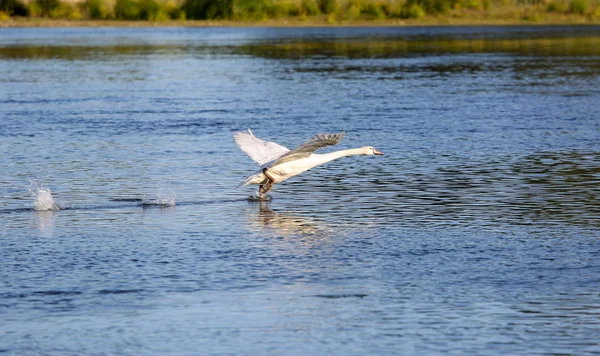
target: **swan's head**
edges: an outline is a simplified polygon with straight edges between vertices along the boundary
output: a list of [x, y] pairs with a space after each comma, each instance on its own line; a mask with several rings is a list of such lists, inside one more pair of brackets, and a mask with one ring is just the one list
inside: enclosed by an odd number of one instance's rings
[[371, 146], [364, 146], [366, 147], [362, 147], [361, 150], [363, 155], [383, 155], [383, 152], [379, 151], [373, 147]]

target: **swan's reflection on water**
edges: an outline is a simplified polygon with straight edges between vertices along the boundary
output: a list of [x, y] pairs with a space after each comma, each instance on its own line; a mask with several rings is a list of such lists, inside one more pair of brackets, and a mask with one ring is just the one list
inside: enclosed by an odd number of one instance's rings
[[271, 210], [271, 201], [263, 201], [258, 204], [259, 208], [258, 212], [253, 209], [248, 209], [248, 226], [253, 230], [258, 230], [262, 232], [270, 232], [283, 237], [307, 237], [313, 240], [325, 240], [331, 237], [335, 231], [333, 227], [323, 222], [311, 217], [303, 216], [297, 213], [281, 212]]

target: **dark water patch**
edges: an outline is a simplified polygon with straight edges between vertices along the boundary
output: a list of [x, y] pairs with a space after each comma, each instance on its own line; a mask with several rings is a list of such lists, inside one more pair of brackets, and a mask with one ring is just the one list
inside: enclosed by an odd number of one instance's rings
[[95, 61], [103, 60], [107, 61], [118, 60], [125, 60], [131, 58], [136, 58], [142, 56], [150, 56], [167, 57], [171, 56], [200, 55], [227, 55], [231, 53], [231, 48], [224, 46], [189, 46], [178, 44], [161, 44], [155, 45], [150, 44], [146, 45], [100, 46], [90, 46], [82, 45], [78, 46], [60, 45], [19, 46], [19, 45], [0, 46], [0, 58], [12, 60], [32, 59], [37, 60], [65, 60], [72, 61], [76, 60]]
[[358, 298], [360, 299], [364, 298], [368, 296], [368, 294], [362, 294], [358, 293], [356, 294], [319, 294], [311, 296], [316, 298], [333, 299], [354, 298]]
[[21, 293], [12, 293], [14, 292], [2, 293], [0, 294], [0, 298], [9, 299], [15, 299], [28, 298], [34, 296], [74, 296], [84, 294], [80, 291], [56, 290], [47, 290], [43, 291], [37, 291]]
[[83, 294], [82, 292], [78, 291], [68, 291], [54, 290], [51, 290], [47, 291], [40, 291], [32, 292], [31, 295], [48, 296], [65, 296], [78, 295]]
[[0, 214], [14, 214], [16, 213], [31, 212], [36, 210], [32, 208], [15, 208], [13, 209], [0, 209]]
[[328, 40], [318, 41], [302, 40], [293, 42], [271, 43], [258, 43], [245, 45], [238, 47], [238, 53], [273, 59], [312, 59], [316, 60], [326, 58], [369, 59], [402, 58], [410, 58], [426, 56], [444, 56], [460, 54], [489, 54], [493, 53], [523, 56], [555, 57], [580, 56], [600, 56], [600, 36], [597, 37], [538, 38], [486, 39], [458, 39], [430, 38], [426, 40], [419, 39], [387, 38], [377, 38], [346, 40]]
[[64, 103], [62, 104], [71, 103], [76, 103], [87, 102], [97, 100], [93, 98], [54, 98], [50, 99], [46, 98], [39, 98], [35, 99], [12, 99], [0, 100], [0, 104], [7, 104], [30, 105], [42, 104], [55, 103]]
[[16, 298], [26, 298], [27, 296], [27, 294], [23, 293], [14, 293], [8, 292], [10, 293], [0, 293], [0, 297], [3, 298], [9, 299]]
[[222, 204], [247, 201], [246, 200], [245, 198], [235, 198], [233, 199], [215, 199], [211, 200], [193, 201], [187, 201], [177, 202], [177, 206], [201, 205], [218, 204]]
[[[296, 66], [285, 71], [303, 73], [313, 73], [329, 77], [333, 76], [348, 79], [360, 79], [360, 75], [379, 75], [378, 80], [412, 80], [425, 77], [434, 78], [442, 78], [450, 76], [480, 75], [494, 73], [508, 75], [517, 80], [527, 79], [529, 86], [555, 86], [558, 82], [573, 79], [593, 79], [600, 76], [600, 65], [597, 60], [568, 57], [554, 60], [551, 65], [541, 60], [497, 58], [484, 64], [473, 58], [464, 57], [459, 60], [446, 61], [438, 63], [419, 64], [402, 62], [388, 63], [379, 63], [372, 61], [358, 65], [348, 65], [332, 63], [311, 63], [311, 65]], [[594, 94], [588, 91], [587, 93], [568, 93], [567, 96], [582, 96]], [[575, 65], [579, 70], [572, 70]], [[531, 81], [532, 77], [539, 80]]]
[[126, 202], [139, 203], [143, 201], [145, 199], [143, 198], [112, 198], [109, 200], [116, 202]]
[[158, 208], [172, 208], [176, 206], [176, 203], [173, 201], [167, 201], [163, 202], [159, 201], [146, 201], [139, 204], [137, 205], [145, 209]]
[[105, 295], [110, 295], [115, 294], [113, 295], [124, 294], [137, 294], [145, 292], [145, 290], [141, 289], [106, 289], [98, 291], [98, 294]]

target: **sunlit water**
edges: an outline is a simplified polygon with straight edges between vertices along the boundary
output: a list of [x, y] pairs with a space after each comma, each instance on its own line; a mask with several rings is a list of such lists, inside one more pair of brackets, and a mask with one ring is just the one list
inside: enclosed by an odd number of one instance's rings
[[[0, 29], [0, 353], [11, 355], [52, 355], [341, 354], [503, 354], [600, 354], [600, 27], [492, 28], [120, 29]], [[256, 188], [233, 188], [258, 167], [234, 145], [231, 132], [249, 127], [258, 136], [292, 148], [316, 133], [346, 131], [341, 149], [373, 145], [386, 156], [345, 158], [275, 186], [266, 202], [252, 200]]]

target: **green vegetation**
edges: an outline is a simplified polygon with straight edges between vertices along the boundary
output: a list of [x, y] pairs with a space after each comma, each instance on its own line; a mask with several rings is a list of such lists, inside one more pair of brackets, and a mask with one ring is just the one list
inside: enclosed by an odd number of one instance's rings
[[600, 0], [0, 0], [0, 21], [6, 21], [13, 17], [62, 19], [77, 20], [144, 20], [156, 22], [188, 19], [208, 20], [259, 21], [275, 19], [292, 19], [301, 22], [309, 19], [332, 23], [353, 21], [372, 20], [438, 18], [453, 19], [469, 18], [532, 21], [539, 21], [549, 17], [558, 18], [564, 16], [579, 17], [587, 21], [600, 21]]

